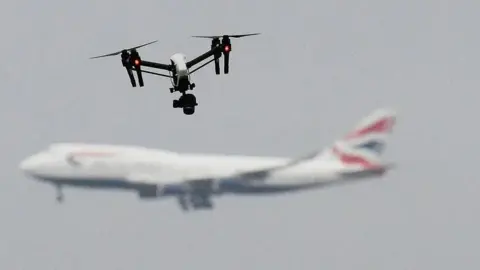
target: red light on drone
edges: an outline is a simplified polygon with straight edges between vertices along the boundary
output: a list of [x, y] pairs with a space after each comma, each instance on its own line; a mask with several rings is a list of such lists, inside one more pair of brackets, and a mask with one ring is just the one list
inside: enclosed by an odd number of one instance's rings
[[230, 50], [230, 46], [226, 45], [228, 46], [225, 46], [224, 50], [227, 52], [231, 51]]
[[135, 59], [134, 62], [134, 64], [138, 66], [139, 64], [140, 66], [140, 60], [139, 59]]

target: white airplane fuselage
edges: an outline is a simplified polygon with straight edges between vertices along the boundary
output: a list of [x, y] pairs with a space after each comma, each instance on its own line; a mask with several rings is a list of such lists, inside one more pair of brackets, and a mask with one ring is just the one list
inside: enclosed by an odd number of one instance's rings
[[383, 162], [381, 158], [386, 145], [386, 141], [395, 123], [396, 115], [394, 111], [384, 109], [375, 111], [360, 121], [358, 125], [345, 136], [322, 150], [298, 159], [274, 157], [182, 153], [131, 146], [76, 143], [61, 143], [53, 144], [47, 149], [24, 159], [19, 165], [20, 169], [36, 179], [52, 183], [58, 187], [71, 186], [90, 188], [125, 190], [136, 191], [141, 198], [155, 198], [173, 196], [178, 198], [183, 209], [188, 208], [184, 198], [188, 196], [189, 203], [198, 209], [202, 207], [208, 208], [212, 206], [211, 199], [212, 195], [231, 194], [261, 194], [294, 191], [372, 178], [383, 175], [391, 166]]
[[[288, 162], [289, 158], [237, 156], [194, 154], [181, 154], [167, 151], [138, 148], [131, 146], [98, 145], [76, 144], [54, 144], [49, 149], [42, 151], [27, 158], [21, 163], [20, 168], [36, 179], [49, 182], [55, 185], [105, 189], [130, 189], [136, 191], [140, 190], [142, 186], [150, 184], [158, 186], [162, 196], [177, 195], [184, 193], [184, 179], [205, 179], [231, 175], [241, 172], [273, 166], [279, 166]], [[218, 194], [231, 193], [251, 194], [270, 192], [281, 192], [300, 189], [335, 180], [339, 176], [334, 172], [337, 167], [333, 164], [313, 162], [307, 162], [301, 166], [297, 166], [277, 172], [263, 181], [252, 184], [239, 183], [233, 179], [218, 182]]]

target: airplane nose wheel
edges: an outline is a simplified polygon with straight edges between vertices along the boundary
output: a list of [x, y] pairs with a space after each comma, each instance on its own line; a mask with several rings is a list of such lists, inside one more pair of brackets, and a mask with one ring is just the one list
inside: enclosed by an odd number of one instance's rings
[[57, 203], [63, 203], [64, 199], [64, 196], [63, 191], [61, 187], [62, 186], [57, 186], [56, 189], [57, 194], [56, 195], [56, 199]]
[[195, 106], [199, 105], [198, 104], [195, 95], [191, 94], [184, 94], [178, 99], [180, 100], [174, 100], [173, 103], [173, 107], [176, 108], [183, 108], [183, 112], [187, 115], [191, 115], [195, 113]]

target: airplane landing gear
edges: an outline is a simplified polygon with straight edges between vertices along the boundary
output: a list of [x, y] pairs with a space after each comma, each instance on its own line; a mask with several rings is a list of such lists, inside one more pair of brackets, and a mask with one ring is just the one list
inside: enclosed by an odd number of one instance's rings
[[56, 195], [56, 199], [57, 203], [63, 203], [64, 199], [64, 196], [63, 191], [61, 187], [62, 186], [56, 186], [56, 190], [57, 194]]
[[180, 196], [179, 198], [178, 196], [178, 201], [180, 206], [183, 211], [187, 211], [191, 209], [189, 209], [188, 201], [186, 197], [187, 196]]
[[187, 94], [183, 93], [183, 95], [178, 99], [180, 100], [174, 100], [173, 103], [173, 107], [176, 108], [183, 108], [183, 110], [184, 114], [189, 115], [190, 115], [194, 114], [195, 110], [195, 106], [199, 105], [198, 104], [195, 95], [191, 94]]
[[208, 196], [201, 195], [197, 194], [184, 194], [177, 197], [180, 208], [185, 212], [192, 210], [194, 211], [197, 210], [210, 210], [214, 207], [210, 197]]

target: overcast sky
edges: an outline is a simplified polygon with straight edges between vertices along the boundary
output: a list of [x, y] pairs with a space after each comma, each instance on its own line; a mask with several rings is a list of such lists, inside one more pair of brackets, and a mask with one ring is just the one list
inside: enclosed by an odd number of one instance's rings
[[[187, 1], [159, 0], [129, 1], [122, 0], [50, 1], [18, 0], [4, 2], [0, 11], [2, 64], [0, 68], [1, 177], [0, 198], [0, 269], [7, 269], [243, 269], [330, 269], [383, 270], [479, 268], [479, 182], [477, 170], [480, 129], [477, 124], [479, 92], [478, 70], [480, 41], [478, 34], [479, 1], [332, 1]], [[393, 107], [399, 111], [398, 125], [386, 154], [387, 159], [398, 163], [400, 167], [381, 180], [286, 196], [262, 197], [228, 197], [215, 200], [216, 211], [183, 214], [174, 200], [143, 202], [135, 194], [65, 189], [65, 205], [56, 205], [54, 188], [23, 176], [16, 166], [20, 160], [52, 143], [73, 141], [130, 144], [180, 151], [295, 157], [327, 145], [350, 129], [359, 119], [378, 107]], [[91, 60], [87, 58], [158, 39], [158, 43], [140, 50], [143, 58], [166, 62], [171, 54], [184, 51], [191, 59], [209, 49], [209, 41], [189, 38], [193, 35], [258, 32], [263, 35], [234, 41], [229, 76], [216, 76], [212, 65], [193, 75], [199, 104], [195, 116], [185, 116], [180, 109], [172, 109], [172, 101], [178, 94], [169, 93], [169, 79], [147, 76], [145, 88], [132, 88], [118, 58]]]

